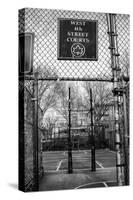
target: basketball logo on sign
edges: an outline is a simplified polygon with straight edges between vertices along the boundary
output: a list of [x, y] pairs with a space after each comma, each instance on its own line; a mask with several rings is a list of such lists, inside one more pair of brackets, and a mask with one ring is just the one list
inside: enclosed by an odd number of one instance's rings
[[85, 48], [83, 44], [79, 43], [74, 43], [71, 47], [71, 52], [74, 57], [80, 57], [84, 55], [85, 53]]

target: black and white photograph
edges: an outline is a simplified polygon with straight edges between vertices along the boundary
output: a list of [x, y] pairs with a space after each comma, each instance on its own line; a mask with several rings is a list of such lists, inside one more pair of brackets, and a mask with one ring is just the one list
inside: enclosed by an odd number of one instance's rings
[[41, 191], [65, 190], [98, 188], [118, 186], [128, 186], [130, 183], [129, 171], [130, 173], [129, 160], [130, 155], [129, 148], [130, 144], [129, 135], [129, 109], [130, 96], [129, 92], [130, 78], [130, 61], [129, 56], [130, 43], [129, 28], [130, 16], [126, 14], [108, 13], [66, 10], [27, 8], [19, 9], [19, 106], [19, 189], [25, 192]]

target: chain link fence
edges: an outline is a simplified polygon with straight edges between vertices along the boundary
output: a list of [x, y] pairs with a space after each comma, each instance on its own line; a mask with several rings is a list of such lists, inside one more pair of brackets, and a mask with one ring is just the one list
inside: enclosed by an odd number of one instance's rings
[[[43, 74], [43, 78], [49, 78], [51, 79], [56, 77], [61, 78], [67, 78], [91, 79], [110, 80], [112, 76], [111, 68], [110, 51], [108, 48], [109, 46], [109, 41], [107, 32], [107, 28], [106, 13], [95, 13], [74, 11], [54, 10], [48, 10], [27, 8], [22, 10], [19, 13], [19, 33], [29, 32], [33, 32], [35, 34], [34, 51], [34, 58], [33, 65], [34, 69], [39, 68], [43, 69], [44, 73]], [[58, 18], [70, 18], [77, 19], [98, 20], [98, 61], [81, 61], [57, 60], [58, 35]], [[127, 69], [129, 68], [129, 15], [119, 15], [119, 13], [116, 17], [117, 22], [118, 40], [119, 49], [120, 57], [120, 65], [123, 72], [127, 73]], [[40, 72], [40, 76], [42, 75]]]
[[[71, 80], [94, 81], [111, 81], [112, 79], [111, 59], [109, 45], [110, 47], [107, 31], [107, 21], [105, 13], [100, 13], [77, 11], [51, 10], [43, 9], [37, 9], [27, 8], [19, 11], [19, 34], [23, 33], [30, 32], [34, 33], [34, 41], [33, 64], [33, 72], [38, 71], [39, 73], [39, 78], [47, 79], [45, 81], [58, 79]], [[63, 60], [57, 60], [58, 44], [58, 18], [71, 18], [75, 19], [96, 20], [98, 21], [98, 59], [97, 61]], [[118, 42], [118, 50], [120, 55], [119, 60], [119, 64], [121, 69], [121, 73], [125, 75], [129, 75], [129, 35], [129, 15], [118, 14], [116, 17], [116, 24], [118, 36], [117, 38]], [[27, 165], [26, 163], [27, 171], [26, 180], [25, 184], [30, 184], [26, 186], [27, 190], [33, 183], [33, 151], [32, 142], [30, 143], [29, 138], [32, 141], [33, 133], [32, 131], [28, 131], [25, 136], [26, 144], [25, 149], [26, 147]], [[19, 90], [21, 94], [25, 86], [27, 92], [25, 94], [29, 96], [30, 91], [30, 97], [26, 99], [25, 95], [25, 109], [29, 109], [32, 104], [31, 97], [33, 93], [33, 80], [25, 80], [23, 81], [19, 81]], [[25, 115], [25, 130], [32, 129], [33, 131], [33, 122], [29, 123]], [[33, 116], [32, 113], [30, 116], [31, 121]], [[29, 105], [28, 107], [28, 101], [31, 101]], [[127, 108], [130, 106], [128, 104]], [[28, 144], [30, 149], [28, 149]], [[31, 158], [31, 160], [27, 159]], [[27, 112], [27, 110], [24, 111]]]
[[[33, 135], [34, 123], [33, 115], [34, 107], [34, 103], [32, 99], [33, 97], [33, 88], [31, 82], [27, 82], [25, 83], [25, 87], [23, 87], [23, 84], [20, 80], [19, 87], [20, 85], [19, 94], [19, 99], [20, 105], [21, 105], [19, 109], [20, 115], [19, 114], [20, 126], [20, 133], [19, 131], [20, 137], [19, 146], [21, 147], [20, 152], [22, 155], [20, 154], [20, 159], [24, 159], [22, 163], [24, 164], [23, 169], [24, 167], [24, 185], [25, 191], [32, 191], [34, 187], [34, 152], [33, 154], [34, 148], [34, 133]], [[42, 131], [41, 127], [38, 126], [38, 135], [39, 139], [38, 150], [38, 167], [39, 173], [38, 171], [39, 177], [41, 177], [43, 173], [42, 158], [42, 150], [41, 143]], [[38, 110], [39, 118], [43, 119], [42, 118], [42, 111], [40, 107], [38, 105]], [[21, 166], [20, 166], [21, 168], [23, 167]], [[30, 84], [30, 88], [29, 86]], [[28, 86], [28, 90], [27, 88]]]

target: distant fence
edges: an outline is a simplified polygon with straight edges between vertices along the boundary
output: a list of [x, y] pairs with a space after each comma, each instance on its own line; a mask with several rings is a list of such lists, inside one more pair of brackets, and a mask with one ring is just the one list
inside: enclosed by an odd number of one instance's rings
[[[54, 139], [54, 137], [47, 139], [45, 137], [43, 141], [42, 139], [42, 150], [45, 151], [51, 151], [56, 150], [60, 151], [64, 150], [68, 150], [68, 137], [67, 130], [64, 135], [64, 132], [60, 132]], [[91, 133], [89, 129], [87, 130], [84, 131], [86, 132], [81, 131], [83, 132], [79, 131], [76, 135], [72, 133], [71, 132], [72, 142], [72, 149], [75, 150], [79, 150], [91, 149]], [[98, 128], [95, 128], [95, 143], [96, 149], [104, 148], [108, 148], [109, 147], [108, 142], [105, 137], [105, 130], [104, 125], [101, 130], [98, 130]]]

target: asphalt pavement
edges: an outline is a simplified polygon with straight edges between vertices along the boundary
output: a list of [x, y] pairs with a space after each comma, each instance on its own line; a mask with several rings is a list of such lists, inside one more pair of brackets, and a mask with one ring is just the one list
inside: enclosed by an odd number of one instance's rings
[[96, 150], [96, 171], [94, 172], [91, 171], [91, 152], [90, 150], [86, 150], [72, 151], [73, 168], [73, 172], [72, 174], [68, 174], [68, 155], [67, 151], [45, 152], [43, 152], [43, 159], [44, 175], [41, 180], [40, 183], [39, 190], [41, 191], [54, 190], [75, 189], [88, 188], [103, 187], [116, 186], [116, 166], [115, 168], [116, 162], [116, 157], [115, 152], [113, 152], [107, 149], [103, 149], [101, 150]]

